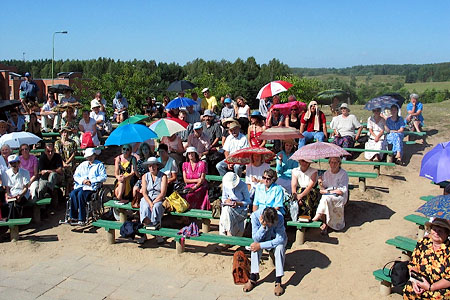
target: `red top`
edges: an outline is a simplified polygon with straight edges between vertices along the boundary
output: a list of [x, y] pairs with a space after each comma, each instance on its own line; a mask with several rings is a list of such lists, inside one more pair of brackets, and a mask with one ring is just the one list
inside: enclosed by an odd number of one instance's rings
[[[306, 124], [306, 128], [305, 131], [312, 132], [314, 131], [314, 126], [315, 112], [312, 114], [310, 118], [306, 121], [304, 120], [305, 112], [303, 112], [301, 116], [301, 124]], [[319, 119], [320, 127], [319, 131], [323, 131], [323, 124], [327, 123], [326, 122], [326, 118], [323, 112], [321, 111], [319, 111], [320, 114]]]

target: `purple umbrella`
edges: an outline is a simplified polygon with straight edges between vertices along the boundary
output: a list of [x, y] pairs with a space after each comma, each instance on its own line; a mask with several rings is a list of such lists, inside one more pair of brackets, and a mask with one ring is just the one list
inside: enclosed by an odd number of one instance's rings
[[351, 155], [347, 151], [338, 146], [334, 144], [322, 142], [316, 142], [302, 147], [295, 152], [289, 159], [295, 160], [299, 160], [304, 159], [309, 160], [313, 160], [331, 157], [335, 157], [346, 156]]
[[420, 176], [425, 177], [437, 183], [450, 179], [450, 142], [446, 142], [444, 143], [440, 143], [424, 155], [421, 163]]

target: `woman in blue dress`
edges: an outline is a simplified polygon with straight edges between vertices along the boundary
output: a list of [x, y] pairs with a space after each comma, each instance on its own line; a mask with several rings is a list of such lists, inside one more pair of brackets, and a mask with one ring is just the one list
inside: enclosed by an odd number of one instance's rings
[[391, 106], [391, 111], [392, 115], [386, 121], [385, 130], [387, 133], [386, 139], [388, 144], [391, 144], [394, 157], [393, 158], [396, 164], [402, 164], [403, 144], [403, 140], [404, 136], [403, 132], [405, 127], [404, 119], [398, 115], [399, 107], [395, 104]]

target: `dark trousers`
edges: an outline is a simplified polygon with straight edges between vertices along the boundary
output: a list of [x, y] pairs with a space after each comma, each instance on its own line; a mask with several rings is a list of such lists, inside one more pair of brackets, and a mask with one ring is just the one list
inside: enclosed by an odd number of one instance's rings
[[80, 221], [86, 221], [86, 205], [87, 201], [93, 192], [93, 191], [88, 190], [84, 190], [81, 186], [80, 188], [73, 190], [70, 194], [70, 218], [74, 219], [78, 219]]

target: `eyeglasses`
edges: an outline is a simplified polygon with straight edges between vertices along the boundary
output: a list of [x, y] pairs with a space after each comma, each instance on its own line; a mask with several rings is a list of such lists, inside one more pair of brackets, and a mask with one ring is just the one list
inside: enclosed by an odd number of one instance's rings
[[272, 177], [269, 177], [263, 176], [262, 179], [267, 180], [272, 180]]

